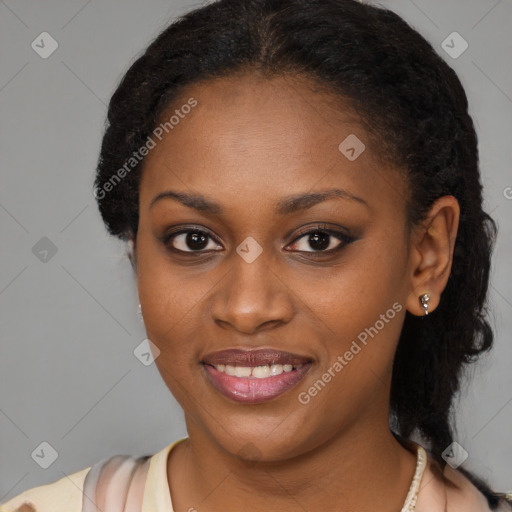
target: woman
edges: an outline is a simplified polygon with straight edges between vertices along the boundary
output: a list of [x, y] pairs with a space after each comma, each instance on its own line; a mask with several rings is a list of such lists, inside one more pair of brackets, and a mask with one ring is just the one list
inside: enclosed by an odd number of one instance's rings
[[460, 467], [464, 451], [454, 442], [450, 412], [466, 364], [491, 348], [493, 337], [485, 310], [495, 224], [483, 209], [476, 136], [463, 89], [456, 75], [423, 38], [392, 12], [349, 0], [220, 0], [186, 15], [164, 31], [128, 71], [111, 100], [95, 183], [95, 197], [109, 233], [129, 242], [144, 322], [159, 372], [184, 411], [188, 435], [154, 455], [139, 458], [116, 456], [48, 485], [30, 489], [2, 506], [1, 511], [142, 510], [146, 512], [261, 510], [414, 511], [418, 512], [511, 510], [508, 498]]

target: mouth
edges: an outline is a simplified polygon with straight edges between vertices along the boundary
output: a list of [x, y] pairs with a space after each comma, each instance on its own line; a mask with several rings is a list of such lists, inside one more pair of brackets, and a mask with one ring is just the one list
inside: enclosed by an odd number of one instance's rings
[[276, 398], [293, 388], [301, 381], [312, 366], [312, 360], [307, 357], [272, 349], [245, 350], [231, 349], [209, 354], [201, 362], [208, 382], [223, 395], [237, 402], [254, 404], [266, 402]]

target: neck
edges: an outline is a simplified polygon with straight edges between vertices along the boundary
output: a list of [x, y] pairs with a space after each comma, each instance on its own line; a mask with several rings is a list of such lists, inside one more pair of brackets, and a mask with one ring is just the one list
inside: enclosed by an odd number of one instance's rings
[[390, 432], [386, 418], [377, 429], [375, 421], [365, 424], [358, 423], [351, 429], [335, 436], [309, 452], [290, 460], [274, 462], [248, 462], [229, 455], [198, 428], [189, 428], [189, 439], [176, 446], [168, 462], [169, 486], [175, 510], [196, 510], [203, 512], [222, 510], [226, 512], [243, 510], [250, 511], [267, 510], [271, 502], [273, 508], [283, 512], [294, 511], [301, 508], [310, 512], [330, 510], [335, 502], [337, 511], [375, 510], [376, 506], [383, 512], [400, 510], [403, 504], [413, 477], [417, 455], [404, 447]]

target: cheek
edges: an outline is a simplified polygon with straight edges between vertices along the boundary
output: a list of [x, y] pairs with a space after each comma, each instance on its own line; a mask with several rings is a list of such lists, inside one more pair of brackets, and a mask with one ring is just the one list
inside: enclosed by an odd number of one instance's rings
[[[306, 303], [310, 304], [326, 335], [323, 339], [325, 355], [324, 365], [327, 369], [340, 355], [350, 363], [350, 367], [369, 368], [379, 375], [383, 375], [389, 371], [405, 314], [404, 278], [405, 252], [402, 239], [367, 238], [362, 240], [353, 257], [347, 259], [346, 264], [334, 271], [315, 285], [311, 280], [302, 280], [300, 294]], [[344, 372], [354, 379], [362, 378], [361, 372]]]
[[150, 236], [141, 229], [137, 255], [137, 280], [138, 292], [144, 318], [144, 322], [148, 336], [159, 348], [163, 354], [172, 352], [176, 359], [180, 359], [192, 349], [194, 343], [182, 343], [188, 339], [187, 332], [194, 323], [192, 319], [197, 312], [196, 308], [205, 288], [203, 279], [185, 279], [186, 271], [180, 272], [179, 267], [171, 265], [164, 250], [158, 246], [159, 242], [150, 239]]
[[369, 322], [373, 323], [382, 314], [395, 302], [403, 300], [403, 267], [405, 263], [401, 250], [361, 239], [350, 257], [345, 260], [343, 264], [330, 270], [312, 270], [308, 277], [295, 280], [300, 284], [299, 293], [315, 311], [329, 325], [334, 324], [343, 327], [340, 333], [346, 332], [346, 328], [359, 325], [364, 328]]
[[193, 281], [185, 285], [182, 274], [166, 260], [164, 252], [150, 243], [140, 243], [138, 254], [137, 279], [139, 296], [142, 307], [147, 337], [157, 346], [160, 351], [155, 363], [163, 380], [174, 397], [185, 410], [194, 410], [194, 389], [193, 384], [197, 378], [196, 372], [200, 370], [198, 363], [197, 340], [197, 303], [201, 296], [201, 290], [196, 290]]

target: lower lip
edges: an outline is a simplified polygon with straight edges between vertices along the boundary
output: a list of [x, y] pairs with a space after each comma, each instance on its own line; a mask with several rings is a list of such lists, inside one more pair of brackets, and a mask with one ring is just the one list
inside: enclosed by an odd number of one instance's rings
[[214, 367], [209, 365], [203, 364], [209, 382], [220, 392], [225, 396], [237, 402], [249, 403], [253, 404], [266, 402], [279, 396], [297, 385], [311, 367], [311, 363], [305, 363], [299, 368], [290, 372], [285, 372], [279, 375], [264, 378], [246, 377], [239, 377], [231, 376], [219, 371]]

